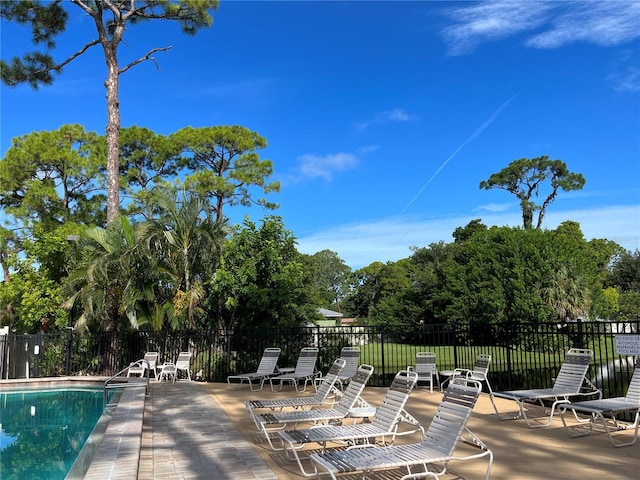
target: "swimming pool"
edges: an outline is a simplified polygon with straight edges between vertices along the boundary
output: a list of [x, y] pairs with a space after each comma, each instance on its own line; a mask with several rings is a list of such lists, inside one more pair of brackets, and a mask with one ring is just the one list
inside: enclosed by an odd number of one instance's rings
[[0, 391], [0, 479], [5, 480], [64, 480], [68, 474], [103, 413], [103, 390], [94, 388], [66, 388], [11, 391]]

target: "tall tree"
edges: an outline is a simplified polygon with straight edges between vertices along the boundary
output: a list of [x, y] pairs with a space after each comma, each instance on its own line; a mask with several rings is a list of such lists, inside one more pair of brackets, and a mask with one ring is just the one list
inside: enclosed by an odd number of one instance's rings
[[353, 273], [354, 284], [351, 292], [344, 300], [344, 310], [348, 315], [365, 319], [369, 322], [379, 324], [385, 324], [416, 323], [418, 315], [413, 298], [415, 291], [412, 279], [412, 264], [406, 259], [395, 262], [375, 262]]
[[421, 307], [422, 312], [417, 319], [424, 324], [433, 323], [444, 323], [448, 319], [436, 316], [436, 312], [441, 312], [445, 309], [438, 307], [438, 301], [448, 304], [449, 300], [446, 295], [436, 296], [445, 282], [450, 266], [453, 262], [453, 254], [457, 243], [472, 239], [472, 230], [481, 235], [486, 231], [486, 227], [476, 229], [480, 224], [473, 221], [466, 227], [457, 227], [454, 233], [455, 243], [449, 244], [442, 241], [431, 244], [427, 247], [412, 247], [413, 253], [410, 259], [414, 265], [413, 269], [414, 285], [418, 302]]
[[285, 229], [281, 217], [266, 216], [259, 227], [246, 217], [242, 226], [238, 226], [224, 248], [220, 268], [218, 268], [212, 281], [212, 317], [218, 319], [224, 327], [231, 328], [238, 326], [275, 325], [286, 326], [299, 325], [313, 316], [317, 307], [309, 303], [308, 289], [304, 282], [304, 274], [301, 254], [295, 249], [295, 239], [291, 232]]
[[89, 40], [76, 51], [61, 61], [55, 61], [50, 53], [55, 47], [56, 37], [67, 29], [69, 14], [60, 0], [50, 2], [33, 0], [6, 0], [0, 3], [0, 15], [7, 20], [31, 26], [33, 43], [38, 46], [44, 46], [46, 50], [26, 53], [22, 58], [16, 57], [9, 62], [0, 61], [1, 80], [9, 87], [28, 82], [33, 88], [51, 84], [64, 67], [96, 45], [101, 45], [107, 68], [107, 74], [105, 82], [107, 102], [107, 176], [108, 182], [107, 223], [113, 222], [119, 212], [119, 184], [120, 124], [119, 81], [120, 75], [135, 66], [146, 61], [155, 61], [154, 54], [159, 51], [167, 51], [171, 46], [152, 48], [144, 55], [124, 66], [120, 66], [117, 50], [123, 40], [125, 30], [135, 24], [150, 20], [171, 20], [179, 23], [184, 33], [193, 35], [201, 28], [211, 26], [213, 20], [208, 11], [217, 9], [219, 0], [91, 0], [70, 0], [71, 4], [80, 9], [79, 14], [87, 15], [94, 21], [97, 37]]
[[414, 264], [409, 259], [402, 259], [395, 262], [388, 262], [384, 264], [379, 273], [377, 281], [378, 289], [378, 300], [369, 307], [369, 319], [372, 324], [397, 325], [418, 324], [420, 311], [417, 303], [416, 290], [414, 282], [413, 269]]
[[312, 255], [302, 257], [308, 262], [309, 283], [321, 307], [336, 309], [337, 311], [341, 311], [341, 303], [347, 294], [349, 287], [349, 282], [352, 272], [349, 266], [339, 257], [337, 253], [330, 250], [323, 250]]
[[[497, 173], [492, 174], [489, 179], [480, 182], [479, 188], [487, 190], [496, 188], [505, 190], [515, 195], [520, 201], [524, 229], [532, 229], [534, 213], [538, 211], [538, 218], [536, 228], [540, 228], [547, 208], [556, 197], [559, 189], [567, 191], [582, 189], [586, 182], [583, 175], [569, 171], [565, 163], [560, 160], [550, 160], [548, 156], [541, 156], [531, 159], [523, 158], [514, 161]], [[545, 189], [546, 196], [540, 205], [535, 204], [531, 197], [538, 197], [541, 193], [541, 189]], [[544, 183], [548, 179], [551, 187], [546, 189]]]
[[376, 261], [367, 266], [355, 271], [352, 277], [352, 284], [349, 295], [345, 299], [343, 305], [344, 311], [347, 315], [364, 319], [368, 319], [370, 310], [380, 300], [380, 276], [384, 266], [383, 262]]
[[611, 275], [611, 282], [621, 293], [631, 291], [636, 292], [640, 292], [640, 250], [635, 250], [635, 252], [625, 251], [620, 254], [613, 265]]
[[273, 173], [273, 163], [269, 160], [261, 160], [256, 150], [265, 148], [267, 144], [266, 139], [242, 126], [215, 126], [199, 128], [186, 127], [171, 135], [171, 141], [182, 148], [187, 158], [187, 168], [193, 172], [184, 179], [185, 189], [194, 191], [212, 200], [218, 221], [223, 219], [223, 207], [235, 205], [249, 206], [255, 204], [268, 209], [276, 209], [277, 205], [268, 201], [264, 198], [254, 198], [249, 188], [258, 187], [265, 194], [280, 191], [280, 182], [267, 182], [266, 178]]

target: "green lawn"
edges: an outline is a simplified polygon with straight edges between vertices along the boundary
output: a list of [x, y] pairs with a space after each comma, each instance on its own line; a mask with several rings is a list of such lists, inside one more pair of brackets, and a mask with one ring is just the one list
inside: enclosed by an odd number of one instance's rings
[[[483, 353], [490, 354], [492, 358], [491, 373], [498, 374], [508, 372], [508, 364], [511, 363], [513, 370], [519, 370], [523, 368], [547, 368], [555, 366], [560, 366], [569, 347], [553, 353], [512, 350], [502, 347], [460, 346], [456, 347], [458, 361], [456, 366], [453, 346], [442, 346], [428, 347], [404, 344], [390, 343], [384, 344], [375, 342], [361, 346], [361, 362], [373, 365], [377, 372], [381, 372], [384, 364], [385, 373], [397, 371], [415, 363], [416, 353], [420, 351], [432, 351], [436, 353], [438, 370], [450, 370], [457, 367], [466, 368], [471, 368], [478, 354]], [[587, 347], [594, 350], [594, 363], [602, 364], [617, 358], [614, 346], [614, 339], [610, 336], [602, 336], [596, 345]]]

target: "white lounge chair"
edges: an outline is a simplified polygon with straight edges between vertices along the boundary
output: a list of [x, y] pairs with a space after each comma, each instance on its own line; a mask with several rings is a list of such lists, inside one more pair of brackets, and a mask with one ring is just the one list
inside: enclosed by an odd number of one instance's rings
[[159, 382], [171, 380], [172, 383], [175, 383], [177, 375], [177, 369], [175, 364], [171, 362], [166, 362], [161, 366], [161, 370], [158, 379]]
[[346, 362], [344, 367], [338, 377], [340, 387], [343, 388], [355, 374], [360, 364], [360, 347], [348, 346], [342, 348], [341, 351], [340, 358]]
[[272, 441], [271, 434], [287, 428], [294, 428], [301, 422], [308, 422], [318, 425], [344, 420], [354, 406], [367, 407], [371, 406], [360, 397], [374, 369], [371, 365], [362, 364], [359, 368], [342, 395], [338, 404], [330, 408], [322, 408], [307, 410], [298, 410], [257, 414], [254, 418], [258, 427], [262, 432], [273, 450], [282, 450], [284, 447], [276, 447]]
[[148, 352], [144, 355], [143, 360], [139, 360], [130, 364], [127, 373], [127, 377], [134, 375], [138, 375], [144, 377], [146, 374], [147, 367], [149, 370], [149, 374], [153, 374], [153, 376], [156, 380], [158, 379], [157, 366], [159, 356], [158, 352]]
[[[297, 392], [304, 392], [308, 383], [313, 384], [315, 378], [319, 373], [316, 369], [316, 365], [319, 349], [315, 347], [303, 347], [299, 354], [296, 366], [294, 371], [289, 373], [284, 373], [269, 378], [272, 391], [278, 391], [282, 389], [284, 383], [288, 383], [295, 386]], [[299, 382], [304, 382], [302, 389], [299, 389]]]
[[[640, 361], [635, 365], [633, 374], [625, 396], [568, 403], [560, 406], [559, 411], [564, 426], [568, 434], [572, 437], [588, 436], [593, 431], [594, 425], [600, 420], [606, 432], [611, 443], [615, 447], [633, 446], [637, 441], [640, 422]], [[617, 442], [611, 434], [615, 431], [630, 429], [634, 429], [634, 434], [631, 440], [627, 442]], [[571, 410], [579, 424], [588, 423], [588, 429], [582, 429], [570, 428], [565, 419], [566, 410]], [[621, 424], [615, 417], [620, 414], [627, 412], [634, 414], [634, 421], [629, 424]], [[579, 417], [578, 413], [589, 415], [586, 419]]]
[[[407, 401], [411, 392], [417, 383], [418, 377], [417, 373], [405, 370], [397, 373], [380, 406], [374, 409], [375, 413], [371, 422], [337, 426], [329, 425], [305, 429], [281, 431], [279, 435], [289, 458], [296, 460], [303, 476], [315, 476], [316, 472], [307, 472], [302, 464], [302, 460], [298, 452], [306, 445], [310, 443], [320, 444], [324, 448], [331, 442], [339, 442], [351, 445], [373, 443], [379, 437], [384, 444], [392, 444], [397, 435], [405, 435], [424, 431], [418, 421], [404, 410]], [[399, 432], [398, 427], [403, 420], [412, 424], [410, 429]]]
[[[367, 474], [384, 470], [406, 468], [408, 473], [400, 478], [407, 480], [421, 478], [438, 478], [446, 472], [450, 461], [468, 461], [488, 456], [488, 464], [485, 479], [489, 480], [493, 459], [493, 453], [479, 438], [469, 431], [466, 426], [481, 390], [480, 382], [462, 377], [457, 377], [450, 381], [432, 421], [423, 438], [419, 443], [384, 446], [376, 446], [372, 445], [341, 450], [329, 450], [309, 455], [318, 477], [328, 474], [334, 480], [341, 474], [350, 474], [361, 471], [364, 479]], [[480, 449], [479, 453], [461, 456], [455, 454], [456, 448], [459, 442], [468, 443]], [[429, 465], [442, 464], [437, 472], [428, 470]]]
[[439, 375], [436, 362], [436, 354], [433, 352], [418, 352], [416, 355], [416, 365], [407, 367], [407, 370], [414, 371], [418, 374], [418, 379], [416, 387], [420, 386], [420, 382], [429, 382], [430, 392], [433, 393], [434, 379], [438, 385], [440, 384]]
[[471, 369], [463, 368], [457, 368], [452, 371], [441, 371], [440, 374], [447, 377], [441, 384], [441, 390], [443, 389], [445, 384], [449, 382], [454, 378], [461, 375], [471, 379], [486, 383], [488, 392], [491, 393], [492, 391], [490, 384], [487, 377], [491, 362], [491, 355], [487, 354], [479, 354], [476, 359], [472, 368]]
[[178, 379], [180, 375], [180, 372], [184, 372], [189, 382], [191, 382], [190, 364], [192, 356], [192, 352], [180, 352], [177, 359], [175, 363], [176, 371], [176, 379]]
[[[338, 380], [338, 376], [346, 364], [344, 359], [339, 358], [335, 360], [328, 372], [322, 379], [321, 383], [318, 387], [315, 395], [306, 397], [298, 397], [278, 399], [249, 400], [245, 401], [245, 406], [255, 422], [255, 410], [269, 409], [272, 411], [281, 411], [285, 408], [298, 409], [307, 409], [321, 406], [326, 407], [335, 405], [337, 402], [336, 397], [340, 392], [337, 391], [335, 385]], [[258, 423], [255, 424], [260, 428]]]
[[[275, 375], [278, 360], [281, 352], [281, 348], [266, 348], [263, 353], [256, 371], [254, 372], [236, 375], [231, 375], [226, 378], [229, 385], [233, 384], [232, 380], [239, 380], [240, 387], [246, 381], [249, 385], [252, 391], [262, 390], [265, 380], [274, 375]], [[259, 388], [254, 388], [254, 381], [258, 381]]]
[[[515, 401], [518, 405], [519, 411], [515, 417], [499, 417], [504, 420], [524, 418], [529, 428], [540, 428], [550, 426], [556, 409], [559, 405], [570, 403], [568, 398], [578, 396], [591, 396], [598, 395], [601, 399], [602, 393], [586, 377], [589, 365], [593, 357], [593, 351], [586, 349], [570, 349], [567, 354], [552, 388], [504, 391], [489, 393], [493, 397], [497, 397]], [[548, 415], [548, 420], [544, 423], [532, 424], [526, 414], [525, 403], [538, 404], [546, 410], [544, 401], [552, 402]], [[497, 415], [499, 412], [494, 401], [493, 405]], [[583, 389], [586, 382], [588, 390]]]

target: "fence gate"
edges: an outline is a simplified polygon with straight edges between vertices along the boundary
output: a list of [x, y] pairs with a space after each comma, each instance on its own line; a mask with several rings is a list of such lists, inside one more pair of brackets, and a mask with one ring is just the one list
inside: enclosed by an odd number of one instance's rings
[[0, 331], [0, 378], [5, 379], [14, 379], [39, 377], [39, 357], [42, 341], [42, 335], [20, 335], [4, 333], [4, 329]]

